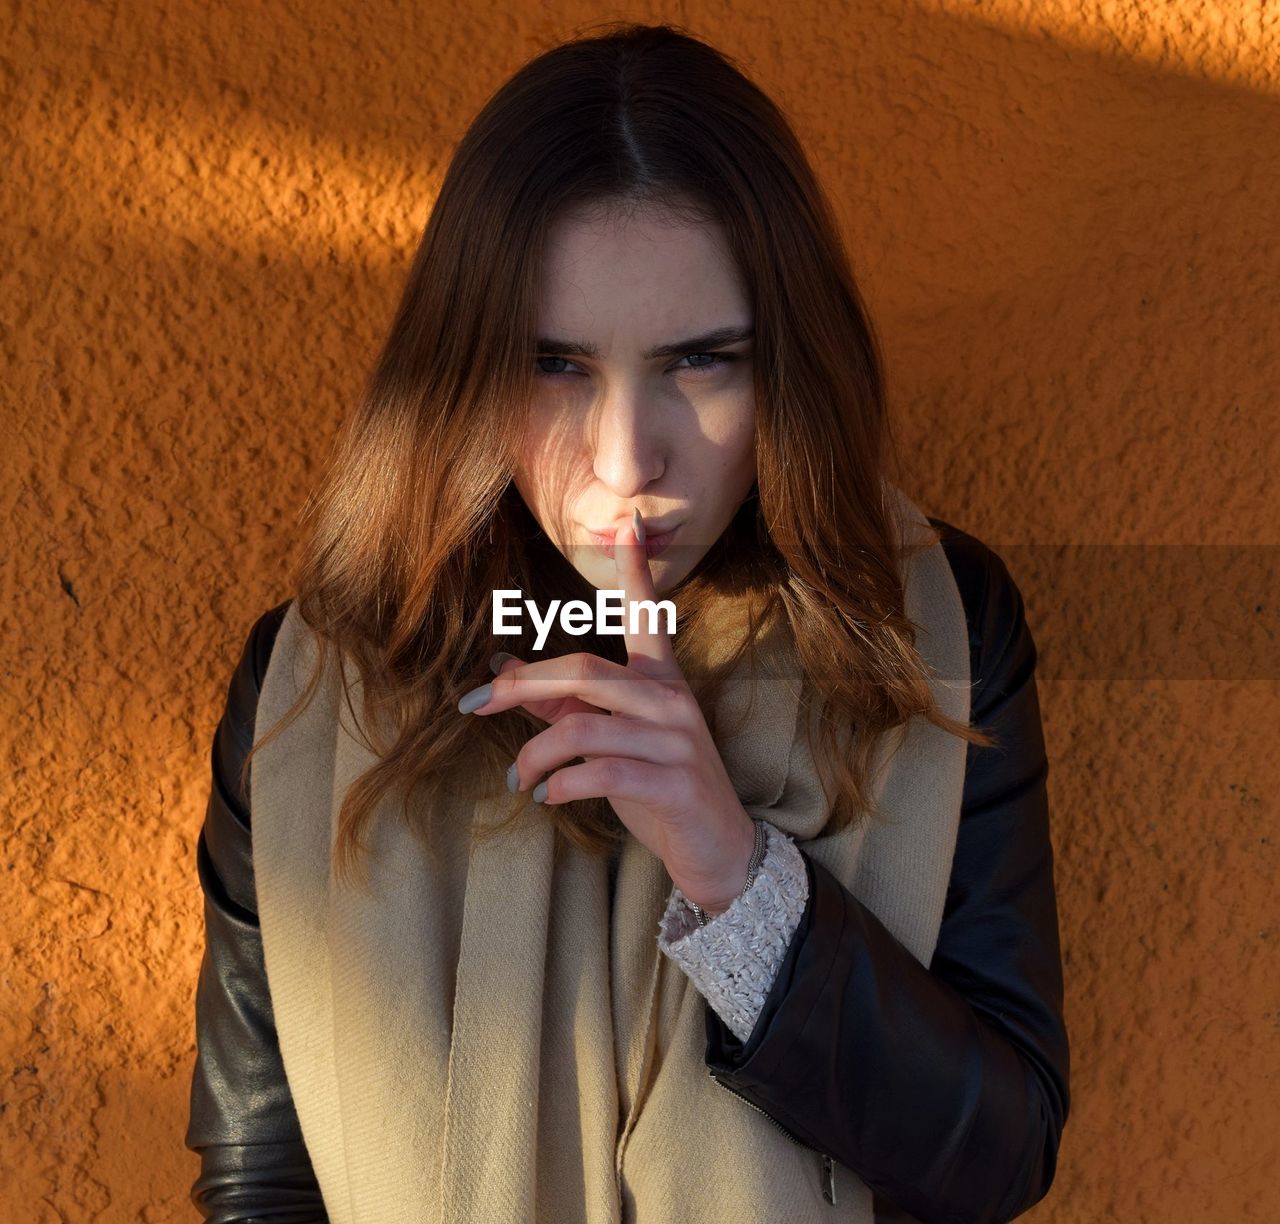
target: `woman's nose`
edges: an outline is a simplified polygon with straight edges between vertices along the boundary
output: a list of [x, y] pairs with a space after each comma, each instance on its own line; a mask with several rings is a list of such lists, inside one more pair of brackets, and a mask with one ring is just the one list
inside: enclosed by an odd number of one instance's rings
[[611, 395], [602, 405], [595, 424], [593, 468], [596, 477], [621, 499], [633, 497], [662, 475], [666, 466], [666, 447], [659, 432], [655, 411], [635, 392], [623, 392]]

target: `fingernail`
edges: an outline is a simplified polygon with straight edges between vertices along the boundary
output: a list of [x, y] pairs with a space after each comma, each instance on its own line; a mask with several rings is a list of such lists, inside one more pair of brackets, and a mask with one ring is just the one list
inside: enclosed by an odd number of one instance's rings
[[532, 792], [532, 797], [535, 802], [541, 803], [546, 800], [548, 792], [548, 787], [545, 781], [539, 783]]
[[500, 674], [503, 664], [508, 660], [518, 658], [515, 655], [504, 651], [498, 651], [493, 654], [490, 659], [488, 664], [491, 671], [495, 675]]
[[515, 793], [519, 790], [519, 781], [517, 765], [514, 761], [508, 768], [506, 778], [507, 786], [510, 792]]
[[469, 692], [459, 701], [458, 710], [462, 713], [469, 713], [488, 702], [492, 695], [492, 684], [487, 684]]
[[645, 543], [645, 530], [643, 520], [638, 508], [633, 508], [633, 524], [637, 542], [642, 545]]

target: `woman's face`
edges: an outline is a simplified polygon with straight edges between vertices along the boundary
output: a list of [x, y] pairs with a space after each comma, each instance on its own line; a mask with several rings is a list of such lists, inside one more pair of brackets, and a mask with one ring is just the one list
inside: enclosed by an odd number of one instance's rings
[[611, 549], [594, 539], [592, 531], [614, 532], [641, 510], [649, 541], [662, 541], [662, 528], [676, 527], [671, 543], [649, 560], [657, 592], [669, 591], [688, 575], [729, 524], [756, 479], [751, 327], [754, 319], [719, 225], [697, 226], [651, 210], [636, 216], [602, 219], [580, 212], [565, 215], [550, 230], [542, 273], [534, 396], [515, 480], [516, 488], [547, 535], [580, 574], [596, 588], [617, 587]]

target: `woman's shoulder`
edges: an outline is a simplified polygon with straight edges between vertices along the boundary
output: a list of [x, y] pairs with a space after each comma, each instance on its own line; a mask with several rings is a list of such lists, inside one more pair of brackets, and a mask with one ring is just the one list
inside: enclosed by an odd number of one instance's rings
[[251, 656], [255, 684], [260, 688], [280, 626], [293, 600], [291, 597], [262, 614], [255, 622], [251, 630], [245, 651]]
[[1036, 647], [1027, 622], [1023, 596], [1005, 561], [998, 551], [978, 537], [943, 519], [926, 516], [939, 533], [939, 541], [950, 564], [965, 611], [970, 644], [971, 672], [975, 685], [975, 699], [993, 673], [997, 673], [1002, 683], [988, 688], [1004, 687], [1002, 682], [1017, 673], [1030, 673], [1037, 660]]
[[251, 825], [250, 796], [241, 786], [242, 766], [254, 740], [257, 705], [272, 648], [290, 599], [260, 615], [252, 625], [230, 679], [223, 712], [212, 742], [212, 786], [201, 837], [200, 870], [206, 891], [222, 905], [233, 908], [242, 919], [251, 918], [256, 911], [250, 832]]
[[251, 739], [258, 697], [280, 626], [292, 602], [291, 598], [262, 613], [252, 625], [233, 674], [228, 697], [228, 710], [240, 727], [247, 727]]

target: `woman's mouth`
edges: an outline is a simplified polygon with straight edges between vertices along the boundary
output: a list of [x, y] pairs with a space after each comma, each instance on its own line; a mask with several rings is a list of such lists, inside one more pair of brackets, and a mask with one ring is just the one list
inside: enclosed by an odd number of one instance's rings
[[[679, 530], [682, 525], [678, 524], [671, 529], [660, 534], [648, 535], [645, 544], [646, 556], [651, 559], [665, 550]], [[614, 556], [614, 534], [604, 535], [588, 531], [588, 538], [591, 545], [609, 557]]]

